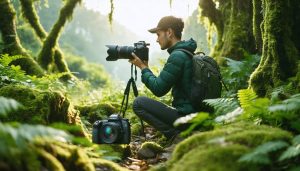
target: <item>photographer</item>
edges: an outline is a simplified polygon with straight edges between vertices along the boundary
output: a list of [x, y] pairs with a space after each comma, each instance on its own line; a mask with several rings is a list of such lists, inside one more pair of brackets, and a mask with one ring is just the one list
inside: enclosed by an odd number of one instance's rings
[[168, 93], [172, 88], [172, 95], [173, 99], [172, 103], [172, 107], [152, 99], [142, 96], [136, 98], [133, 103], [133, 110], [138, 116], [163, 134], [168, 139], [173, 139], [181, 130], [173, 126], [173, 122], [180, 117], [196, 112], [187, 96], [191, 92], [192, 70], [192, 61], [189, 55], [182, 51], [175, 49], [184, 49], [193, 53], [197, 47], [196, 42], [192, 39], [185, 41], [181, 40], [182, 33], [184, 26], [182, 19], [171, 16], [166, 16], [161, 19], [158, 24], [157, 27], [149, 30], [150, 33], [156, 33], [158, 42], [162, 50], [167, 50], [170, 55], [162, 70], [158, 76], [155, 76], [149, 68], [147, 61], [143, 61], [133, 53], [132, 54], [134, 58], [128, 61], [141, 69], [142, 76], [142, 81], [151, 92], [156, 96], [160, 97]]

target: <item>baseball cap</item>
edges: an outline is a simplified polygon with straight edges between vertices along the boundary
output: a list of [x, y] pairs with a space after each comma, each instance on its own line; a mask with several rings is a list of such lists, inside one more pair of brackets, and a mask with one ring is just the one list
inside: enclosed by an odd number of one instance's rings
[[161, 18], [157, 26], [157, 27], [147, 30], [151, 33], [155, 33], [159, 30], [163, 30], [166, 29], [171, 28], [176, 31], [182, 32], [184, 25], [184, 24], [181, 18], [179, 18], [172, 16], [166, 16], [162, 18]]

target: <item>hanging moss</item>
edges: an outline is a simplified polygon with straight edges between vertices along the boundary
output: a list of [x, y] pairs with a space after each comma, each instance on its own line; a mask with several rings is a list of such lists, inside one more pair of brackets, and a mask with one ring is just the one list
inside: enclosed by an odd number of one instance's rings
[[239, 60], [243, 59], [245, 52], [253, 53], [255, 50], [255, 45], [254, 38], [252, 32], [252, 20], [251, 22], [252, 14], [252, 0], [232, 0], [228, 1], [218, 0], [215, 1], [211, 0], [203, 0], [198, 3], [201, 9], [201, 17], [207, 17], [211, 23], [212, 23], [216, 26], [217, 34], [218, 38], [217, 43], [214, 48], [211, 55], [215, 57], [227, 57]]
[[45, 39], [44, 44], [41, 51], [38, 56], [38, 61], [42, 67], [48, 70], [50, 69], [49, 66], [50, 64], [55, 62], [55, 53], [57, 54], [56, 59], [57, 59], [56, 63], [58, 62], [60, 65], [64, 62], [59, 62], [58, 60], [62, 59], [62, 56], [59, 57], [59, 52], [58, 54], [55, 50], [58, 43], [58, 39], [62, 30], [63, 26], [65, 25], [66, 21], [72, 17], [73, 12], [76, 5], [82, 1], [80, 0], [67, 0], [66, 3], [62, 9], [61, 9], [59, 17], [57, 21], [52, 28], [47, 38]]
[[167, 162], [166, 170], [237, 170], [260, 170], [263, 168], [259, 165], [236, 162], [240, 157], [256, 147], [266, 142], [279, 140], [290, 141], [293, 136], [289, 133], [278, 128], [274, 128], [267, 126], [261, 126], [250, 123], [241, 122], [221, 127], [215, 130], [196, 134], [190, 137], [177, 145], [172, 155], [172, 159]]
[[20, 65], [23, 70], [28, 74], [32, 75], [43, 76], [44, 74], [43, 70], [40, 67], [30, 56], [21, 45], [16, 31], [15, 18], [15, 12], [12, 5], [10, 4], [9, 0], [4, 0], [0, 1], [0, 27], [2, 38], [4, 45], [3, 53], [7, 53], [10, 55], [22, 55], [25, 57], [19, 59], [12, 62], [12, 64], [16, 65]]
[[[22, 9], [23, 15], [25, 18], [30, 24], [39, 38], [42, 42], [46, 39], [47, 35], [47, 33], [44, 29], [42, 25], [40, 24], [39, 19], [32, 0], [20, 0], [21, 2]], [[56, 65], [56, 69], [60, 72], [65, 72], [70, 73], [63, 76], [63, 80], [68, 80], [72, 78], [72, 76], [66, 63], [64, 59], [63, 54], [60, 50], [58, 46], [56, 46], [56, 48], [54, 51], [54, 62]]]
[[293, 37], [299, 37], [298, 32], [300, 31], [295, 31], [292, 26], [294, 25], [294, 15], [300, 15], [298, 10], [294, 9], [295, 4], [296, 5], [300, 3], [295, 0], [285, 1], [263, 0], [263, 27], [262, 31], [263, 41], [263, 46], [262, 57], [259, 65], [256, 69], [252, 74], [250, 78], [250, 86], [259, 96], [263, 96], [270, 93], [273, 88], [278, 86], [282, 84], [282, 81], [286, 81], [290, 77], [297, 75], [297, 64], [299, 57], [299, 51], [297, 48], [298, 44], [296, 45]]
[[108, 15], [108, 17], [110, 25], [112, 25], [113, 17], [114, 8], [114, 4], [113, 0], [110, 0], [110, 7], [111, 5], [110, 11]]
[[262, 4], [261, 0], [253, 0], [253, 34], [255, 39], [256, 47], [257, 52], [260, 54], [262, 53], [262, 40], [261, 29], [263, 17], [262, 12]]

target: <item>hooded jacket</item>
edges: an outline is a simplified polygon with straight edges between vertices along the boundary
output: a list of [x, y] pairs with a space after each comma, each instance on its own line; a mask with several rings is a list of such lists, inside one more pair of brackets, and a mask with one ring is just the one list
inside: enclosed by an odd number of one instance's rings
[[167, 60], [164, 66], [162, 71], [160, 72], [159, 76], [155, 76], [149, 68], [142, 69], [142, 81], [151, 92], [156, 96], [160, 97], [168, 93], [172, 88], [172, 98], [173, 96], [172, 106], [176, 108], [180, 114], [185, 115], [191, 113], [196, 112], [188, 98], [191, 90], [192, 74], [192, 61], [189, 55], [182, 51], [175, 49], [184, 49], [189, 51], [193, 53], [197, 47], [196, 42], [192, 39], [186, 41], [180, 41], [178, 42], [167, 50], [170, 55]]

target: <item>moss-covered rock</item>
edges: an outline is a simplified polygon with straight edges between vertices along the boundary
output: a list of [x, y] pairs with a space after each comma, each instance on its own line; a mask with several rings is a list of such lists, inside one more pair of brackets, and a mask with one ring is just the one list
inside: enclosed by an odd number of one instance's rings
[[31, 88], [25, 86], [15, 85], [8, 85], [0, 88], [0, 95], [6, 97], [12, 98], [20, 102], [23, 106], [19, 110], [15, 112], [11, 112], [6, 119], [10, 121], [16, 121], [35, 124], [48, 124], [54, 122], [75, 123], [79, 120], [78, 116], [79, 112], [74, 109], [70, 103], [68, 99], [59, 92], [46, 91], [42, 91]]
[[188, 138], [176, 146], [170, 161], [168, 161], [166, 166], [167, 170], [225, 170], [260, 170], [259, 166], [253, 164], [249, 165], [245, 163], [239, 163], [238, 160], [241, 156], [249, 152], [257, 146], [269, 141], [281, 140], [286, 141], [290, 141], [292, 137], [290, 133], [277, 128], [261, 125], [257, 125], [241, 122], [218, 128], [212, 131], [198, 133]]
[[158, 144], [154, 142], [146, 142], [142, 144], [140, 149], [138, 150], [137, 154], [139, 158], [144, 159], [148, 158], [152, 158], [156, 157], [157, 154], [162, 152], [164, 151], [162, 147]]
[[116, 171], [127, 170], [114, 163], [105, 159], [89, 157], [84, 150], [76, 146], [60, 142], [54, 142], [48, 143], [50, 142], [42, 140], [38, 140], [33, 144], [37, 150], [39, 157], [42, 162], [42, 166], [50, 170], [66, 170], [89, 171], [93, 171], [97, 169], [104, 170], [111, 170]]
[[110, 115], [117, 112], [117, 109], [110, 104], [105, 103], [103, 104], [98, 104], [86, 106], [76, 106], [75, 108], [80, 111], [80, 115], [83, 116], [87, 117], [88, 121], [92, 123], [96, 121], [97, 120], [105, 119], [106, 118]]

